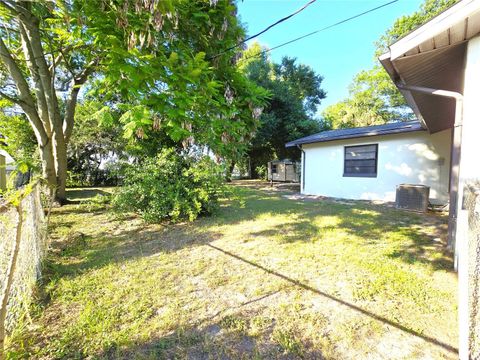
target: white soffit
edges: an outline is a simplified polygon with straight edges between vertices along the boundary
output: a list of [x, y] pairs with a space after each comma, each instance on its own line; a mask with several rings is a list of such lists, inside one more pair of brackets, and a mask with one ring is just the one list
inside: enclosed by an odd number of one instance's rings
[[390, 46], [390, 52], [381, 56], [379, 60], [384, 60], [388, 58], [392, 61], [402, 57], [415, 55], [458, 44], [467, 40], [480, 33], [480, 0], [464, 0], [459, 2], [439, 15]]

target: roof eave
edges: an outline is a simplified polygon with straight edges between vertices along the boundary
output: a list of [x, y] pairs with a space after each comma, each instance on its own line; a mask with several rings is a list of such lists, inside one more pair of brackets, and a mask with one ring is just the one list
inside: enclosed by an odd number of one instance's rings
[[440, 34], [459, 22], [464, 18], [468, 18], [470, 14], [478, 10], [480, 4], [480, 0], [464, 0], [455, 4], [405, 36], [397, 41], [389, 47], [389, 56], [392, 61], [403, 56], [412, 49], [419, 46], [423, 43]]
[[[458, 92], [462, 92], [463, 88], [461, 72], [464, 61], [464, 53], [466, 44], [471, 38], [480, 34], [480, 0], [462, 0], [411, 32], [391, 45], [386, 53], [380, 56], [379, 60], [397, 87], [406, 86], [414, 86]], [[453, 117], [454, 107], [450, 101], [444, 101], [433, 98], [429, 95], [402, 89], [401, 92], [421, 123], [431, 133], [437, 132], [453, 126], [451, 118]]]
[[291, 147], [295, 147], [299, 145], [304, 145], [318, 143], [329, 142], [333, 141], [353, 139], [374, 137], [375, 136], [382, 136], [399, 134], [413, 132], [424, 131], [428, 130], [425, 128], [410, 128], [406, 129], [402, 129], [392, 130], [388, 132], [382, 133], [372, 133], [352, 135], [338, 136], [334, 138], [328, 139], [321, 139], [301, 141], [299, 140], [286, 143], [285, 147], [287, 148]]
[[[391, 55], [390, 51], [379, 57], [379, 60], [394, 83], [396, 85], [401, 84], [405, 85], [405, 81], [403, 81], [401, 77], [397, 71], [394, 64], [391, 59]], [[403, 90], [399, 90], [407, 101], [407, 103], [413, 111], [417, 118], [423, 128], [428, 130], [428, 127], [414, 99], [410, 91]]]

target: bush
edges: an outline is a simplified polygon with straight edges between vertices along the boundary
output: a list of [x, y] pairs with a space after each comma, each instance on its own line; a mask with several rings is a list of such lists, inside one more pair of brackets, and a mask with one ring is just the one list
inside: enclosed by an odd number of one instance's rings
[[257, 166], [256, 169], [255, 168], [257, 174], [260, 179], [267, 180], [268, 176], [267, 167], [266, 165], [260, 165], [262, 166]]
[[210, 214], [217, 208], [219, 195], [223, 190], [223, 169], [207, 157], [196, 159], [177, 154], [173, 149], [163, 151], [154, 158], [146, 159], [140, 164], [131, 166], [126, 169], [123, 186], [115, 196], [113, 200], [113, 206], [120, 211], [130, 211], [140, 214], [146, 222], [158, 222], [164, 220], [175, 222], [186, 220], [192, 221], [202, 214]]

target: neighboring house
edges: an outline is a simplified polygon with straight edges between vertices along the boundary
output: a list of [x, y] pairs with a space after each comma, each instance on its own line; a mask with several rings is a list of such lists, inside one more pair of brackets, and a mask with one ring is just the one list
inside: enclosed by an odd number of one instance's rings
[[425, 185], [430, 187], [430, 201], [434, 204], [442, 205], [448, 202], [449, 167], [450, 161], [451, 131], [447, 130], [431, 135], [417, 120], [413, 122], [397, 123], [376, 126], [326, 131], [287, 143], [287, 147], [299, 146], [302, 150], [302, 193], [352, 199], [395, 201], [396, 186], [405, 183], [412, 184]]

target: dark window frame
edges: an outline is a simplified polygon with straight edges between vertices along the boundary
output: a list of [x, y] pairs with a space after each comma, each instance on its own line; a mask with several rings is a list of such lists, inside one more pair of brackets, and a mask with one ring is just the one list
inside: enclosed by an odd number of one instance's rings
[[277, 174], [278, 172], [278, 167], [277, 169], [278, 164], [271, 164], [271, 170], [272, 174]]
[[[374, 144], [366, 144], [358, 145], [344, 146], [344, 158], [343, 177], [357, 177], [376, 178], [378, 174], [378, 143]], [[366, 147], [367, 146], [375, 146], [375, 172], [373, 173], [347, 173], [347, 149]], [[355, 160], [351, 160], [351, 159], [348, 161], [357, 161]]]

